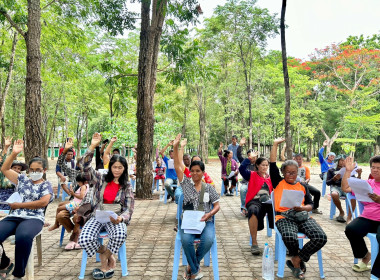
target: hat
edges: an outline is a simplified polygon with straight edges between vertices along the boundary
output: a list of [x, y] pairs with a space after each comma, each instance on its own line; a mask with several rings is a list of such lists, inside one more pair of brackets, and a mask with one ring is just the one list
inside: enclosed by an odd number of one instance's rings
[[337, 162], [341, 159], [344, 159], [342, 160], [346, 159], [347, 156], [343, 154], [341, 154], [337, 156], [334, 160], [336, 162]]
[[21, 166], [22, 170], [21, 168], [21, 171], [26, 171], [24, 170], [28, 169], [28, 166], [24, 163], [20, 161], [15, 160], [15, 162], [14, 160], [11, 166], [11, 168], [14, 166], [19, 165], [17, 166]]
[[327, 154], [327, 157], [332, 156], [336, 157], [335, 156], [337, 155], [333, 152], [331, 152]]

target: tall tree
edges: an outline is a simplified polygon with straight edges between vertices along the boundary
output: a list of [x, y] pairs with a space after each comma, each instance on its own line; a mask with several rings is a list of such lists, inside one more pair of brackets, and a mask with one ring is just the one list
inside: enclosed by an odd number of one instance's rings
[[286, 155], [288, 159], [292, 159], [292, 139], [290, 123], [290, 90], [288, 70], [287, 63], [286, 44], [285, 35], [285, 24], [286, 4], [287, 0], [283, 0], [282, 3], [280, 28], [281, 32], [281, 41], [282, 59], [283, 71], [285, 91], [285, 127], [286, 149]]

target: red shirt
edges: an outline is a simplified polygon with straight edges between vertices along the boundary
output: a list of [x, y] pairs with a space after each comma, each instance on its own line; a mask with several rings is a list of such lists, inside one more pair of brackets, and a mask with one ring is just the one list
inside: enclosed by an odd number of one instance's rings
[[120, 186], [120, 185], [112, 181], [108, 183], [105, 189], [103, 197], [103, 203], [108, 204], [113, 204], [114, 201], [119, 190]]

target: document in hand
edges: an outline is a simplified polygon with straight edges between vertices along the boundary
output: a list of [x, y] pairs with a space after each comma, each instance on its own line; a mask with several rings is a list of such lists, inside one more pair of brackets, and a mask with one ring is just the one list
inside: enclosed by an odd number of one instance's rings
[[363, 202], [374, 202], [370, 197], [369, 199], [368, 194], [372, 194], [373, 192], [373, 190], [366, 180], [359, 179], [355, 178], [349, 178], [348, 181], [349, 186], [353, 191], [357, 200]]
[[290, 208], [302, 206], [301, 205], [304, 198], [304, 192], [300, 191], [292, 190], [283, 190], [282, 197], [280, 204], [281, 207], [285, 207]]
[[182, 221], [181, 228], [182, 230], [183, 228], [185, 233], [194, 234], [201, 234], [205, 226], [205, 222], [204, 221], [200, 221], [202, 217], [205, 213], [204, 211], [199, 211], [187, 210], [185, 212], [184, 210]]
[[[357, 172], [358, 167], [357, 163], [355, 163], [355, 167], [353, 171], [352, 171], [350, 176], [355, 176]], [[345, 174], [346, 170], [346, 169], [344, 166], [343, 169], [342, 167], [339, 171], [339, 175], [340, 174], [342, 178], [344, 174]]]
[[168, 162], [168, 169], [174, 169], [174, 160], [173, 159], [169, 159]]
[[231, 171], [230, 175], [229, 173], [228, 179], [232, 178], [235, 174], [235, 171]]
[[113, 217], [115, 220], [118, 216], [115, 212], [111, 211], [107, 211], [97, 210], [96, 211], [95, 217], [97, 221], [103, 224], [109, 222], [110, 222], [110, 217]]
[[18, 192], [14, 192], [6, 201], [2, 202], [0, 202], [0, 204], [8, 204], [17, 202], [21, 203], [22, 202], [22, 198]]

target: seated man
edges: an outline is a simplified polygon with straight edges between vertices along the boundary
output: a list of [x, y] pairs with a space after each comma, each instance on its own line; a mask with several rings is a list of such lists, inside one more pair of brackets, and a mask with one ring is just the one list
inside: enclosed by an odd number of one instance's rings
[[172, 202], [176, 201], [175, 200], [174, 191], [175, 193], [175, 188], [172, 187], [173, 184], [177, 185], [177, 175], [175, 170], [174, 167], [173, 150], [170, 150], [169, 153], [170, 159], [165, 155], [165, 151], [166, 151], [168, 147], [173, 145], [173, 140], [171, 140], [160, 152], [161, 156], [163, 159], [167, 168], [166, 171], [166, 179], [164, 184], [169, 196], [172, 198]]
[[[69, 168], [74, 169], [75, 169], [76, 163], [75, 165], [75, 160], [73, 159], [74, 153], [72, 148], [70, 149], [65, 151], [65, 149], [63, 149], [61, 155], [64, 154], [64, 161], [62, 162], [62, 166], [63, 164]], [[57, 161], [56, 170], [56, 174], [60, 179], [60, 181], [65, 182], [66, 180], [65, 176], [69, 176], [62, 170], [60, 163], [59, 165]], [[71, 182], [75, 181], [75, 176], [71, 177], [69, 177], [69, 181]], [[67, 142], [68, 141], [72, 141], [72, 138], [68, 138]], [[63, 153], [66, 152], [66, 154]]]
[[[347, 221], [344, 218], [344, 211], [341, 205], [340, 197], [345, 197], [346, 193], [343, 191], [341, 186], [342, 178], [340, 171], [345, 166], [345, 162], [346, 156], [344, 155], [340, 155], [335, 158], [336, 166], [328, 170], [327, 175], [326, 184], [330, 186], [331, 198], [333, 202], [338, 209], [340, 213], [336, 220], [343, 223]], [[347, 216], [347, 220], [350, 221], [352, 217], [351, 211]], [[354, 210], [356, 204], [355, 200], [351, 200], [352, 205]], [[361, 170], [358, 176], [359, 179], [361, 176]]]
[[313, 197], [314, 198], [313, 202], [314, 204], [313, 208], [312, 213], [318, 214], [322, 214], [322, 212], [318, 210], [321, 193], [318, 189], [310, 185], [309, 186], [310, 176], [310, 169], [306, 166], [303, 165], [303, 155], [301, 154], [296, 154], [295, 156], [295, 160], [298, 164], [299, 165], [298, 172], [298, 176], [301, 184], [308, 188], [310, 193]]
[[336, 156], [336, 154], [332, 152], [328, 153], [326, 158], [325, 159], [323, 155], [324, 149], [327, 145], [327, 141], [326, 139], [323, 143], [323, 146], [319, 151], [318, 155], [320, 164], [321, 164], [321, 178], [322, 180], [326, 178], [327, 172], [330, 168], [332, 168], [334, 164], [334, 160]]

